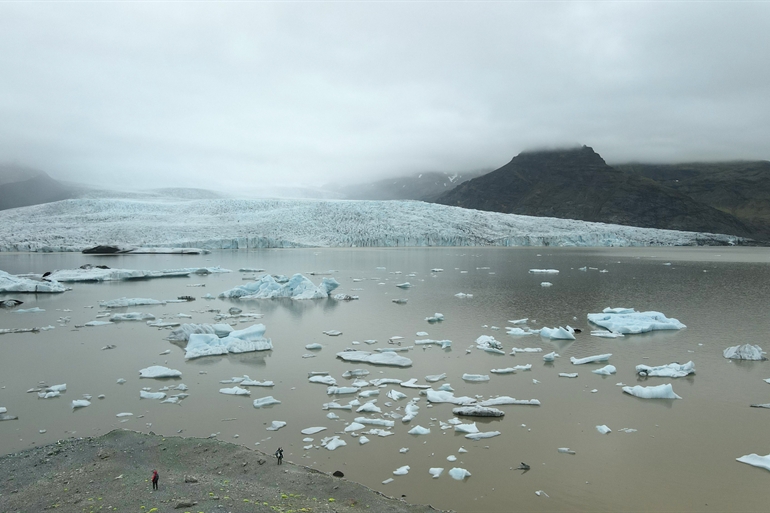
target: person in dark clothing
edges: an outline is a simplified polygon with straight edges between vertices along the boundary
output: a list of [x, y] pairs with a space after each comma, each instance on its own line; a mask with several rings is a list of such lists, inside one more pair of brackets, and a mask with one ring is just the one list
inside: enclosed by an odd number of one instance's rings
[[283, 449], [280, 447], [279, 447], [275, 454], [276, 458], [277, 458], [278, 464], [282, 464], [283, 454]]
[[153, 470], [152, 478], [152, 482], [153, 490], [158, 490], [158, 486], [159, 476], [157, 470]]

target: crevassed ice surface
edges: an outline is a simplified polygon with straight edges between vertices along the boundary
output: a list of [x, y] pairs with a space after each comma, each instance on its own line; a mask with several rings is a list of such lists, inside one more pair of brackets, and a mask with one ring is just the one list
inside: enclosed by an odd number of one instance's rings
[[71, 251], [102, 244], [191, 247], [224, 249], [281, 247], [420, 246], [615, 246], [692, 245], [715, 242], [725, 244], [737, 241], [738, 237], [640, 228], [563, 219], [535, 217], [487, 212], [413, 201], [247, 200], [217, 200], [171, 201], [115, 199], [75, 199], [22, 208], [0, 211], [0, 251]]
[[[358, 301], [276, 299], [245, 302], [201, 298], [233, 288], [260, 272], [238, 272], [134, 282], [72, 283], [73, 290], [58, 295], [4, 294], [46, 311], [22, 316], [0, 309], [0, 326], [7, 328], [54, 325], [55, 329], [35, 334], [0, 335], [0, 405], [19, 420], [0, 422], [0, 451], [5, 453], [71, 436], [93, 436], [118, 428], [202, 437], [219, 432], [219, 438], [272, 453], [281, 445], [288, 460], [330, 472], [345, 466], [345, 476], [385, 493], [459, 512], [510, 511], [512, 500], [524, 511], [766, 511], [767, 471], [735, 461], [745, 454], [767, 454], [767, 410], [748, 405], [770, 402], [770, 362], [728, 361], [721, 356], [725, 347], [766, 339], [770, 258], [765, 248], [586, 248], [517, 248], [306, 249], [218, 252], [200, 256], [167, 255], [99, 257], [76, 254], [0, 254], [0, 269], [14, 273], [76, 268], [85, 263], [149, 270], [220, 266], [227, 269], [260, 268], [271, 274], [322, 273], [339, 281], [341, 292], [359, 295]], [[194, 302], [141, 307], [161, 320], [174, 320], [180, 313], [192, 316], [185, 323], [208, 324], [233, 323], [236, 331], [264, 323], [273, 350], [184, 359], [185, 341], [166, 341], [171, 331], [136, 322], [88, 328], [74, 327], [98, 318], [100, 301], [123, 297], [166, 299], [194, 295]], [[474, 441], [443, 427], [457, 404], [428, 402], [419, 390], [386, 382], [376, 404], [386, 414], [418, 397], [416, 417], [409, 423], [355, 410], [367, 401], [356, 394], [328, 396], [324, 385], [307, 382], [310, 372], [327, 372], [343, 387], [357, 380], [395, 379], [433, 386], [451, 384], [453, 397], [536, 399], [541, 405], [498, 404], [504, 418], [463, 418], [484, 433], [499, 431], [500, 436]], [[627, 307], [642, 311], [658, 311], [687, 325], [686, 329], [650, 332], [612, 340], [592, 337], [586, 315], [609, 307]], [[402, 354], [414, 362], [408, 369], [344, 362], [335, 355], [347, 348], [368, 350], [412, 346], [417, 331], [426, 331], [433, 340], [452, 340], [452, 347], [418, 346]], [[573, 341], [508, 336], [502, 328], [523, 317], [530, 329], [569, 325], [582, 330]], [[694, 361], [698, 373], [677, 379], [636, 377], [636, 365]], [[618, 384], [652, 386], [672, 382], [681, 401], [642, 400], [623, 393]], [[185, 383], [189, 396], [176, 405], [138, 398], [144, 386], [153, 392]], [[251, 396], [226, 396], [218, 390], [244, 384], [219, 382], [246, 375], [254, 380], [275, 382], [272, 388], [250, 388]], [[569, 359], [609, 353], [618, 373], [607, 377], [591, 373], [608, 363], [573, 366]], [[393, 421], [392, 427], [362, 423], [369, 442], [363, 445], [343, 428], [360, 417]], [[138, 370], [157, 364], [182, 371], [180, 379], [139, 379]], [[43, 400], [26, 391], [39, 383], [68, 385], [60, 397]], [[503, 356], [475, 348], [481, 335], [493, 336], [503, 345]], [[348, 443], [333, 450], [301, 448], [334, 434]], [[542, 288], [532, 269], [558, 269], [551, 288]], [[216, 317], [233, 306], [264, 317]], [[91, 405], [73, 412], [70, 404], [85, 394], [92, 394]], [[310, 426], [327, 426], [311, 443], [300, 431]], [[254, 409], [253, 401], [271, 395], [282, 403]], [[455, 466], [473, 474], [463, 481], [454, 481], [448, 473]], [[335, 401], [344, 406], [357, 399], [356, 408], [324, 410], [323, 404]], [[314, 358], [302, 359], [311, 342], [325, 346]], [[442, 323], [428, 324], [423, 319], [436, 311], [446, 315]], [[544, 352], [510, 354], [513, 347], [541, 347]], [[489, 382], [464, 382], [465, 374], [489, 375]], [[490, 371], [527, 365], [532, 369], [499, 375]], [[369, 375], [342, 377], [345, 370], [368, 369]], [[288, 423], [278, 431], [267, 431], [275, 418]], [[431, 431], [428, 435], [408, 435], [417, 424]], [[410, 465], [408, 476], [392, 476], [393, 469]], [[423, 378], [446, 373], [446, 378], [432, 385]], [[386, 397], [391, 388], [407, 396], [401, 400]], [[542, 355], [554, 351], [562, 357], [544, 363]], [[558, 373], [580, 371], [576, 379], [558, 378]], [[411, 273], [409, 290], [395, 288]], [[525, 474], [515, 470], [521, 461], [533, 468]], [[434, 480], [428, 470], [441, 467], [446, 471]], [[609, 425], [611, 434], [599, 435], [596, 425]], [[332, 328], [344, 332], [336, 338], [322, 334]], [[455, 298], [458, 290], [473, 294], [474, 298]], [[387, 343], [394, 336], [402, 336], [402, 346]], [[570, 447], [576, 455], [558, 453], [560, 447]], [[405, 306], [390, 301], [401, 297], [410, 299]], [[550, 498], [534, 495], [543, 489]], [[340, 419], [326, 418], [332, 410]]]

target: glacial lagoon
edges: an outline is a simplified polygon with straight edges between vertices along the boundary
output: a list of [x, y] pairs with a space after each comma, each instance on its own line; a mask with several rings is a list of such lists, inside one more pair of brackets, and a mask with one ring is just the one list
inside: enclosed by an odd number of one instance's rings
[[[770, 411], [749, 405], [770, 402], [770, 363], [726, 360], [722, 350], [745, 342], [769, 348], [770, 253], [764, 248], [539, 248], [296, 249], [216, 252], [198, 256], [162, 255], [0, 254], [0, 269], [14, 274], [73, 269], [87, 263], [115, 268], [153, 270], [220, 266], [233, 272], [149, 280], [70, 284], [73, 290], [60, 294], [1, 294], [0, 299], [19, 298], [23, 306], [0, 310], [0, 328], [55, 327], [42, 332], [0, 335], [0, 406], [19, 419], [0, 422], [0, 453], [4, 454], [70, 437], [94, 436], [119, 427], [171, 436], [212, 437], [273, 453], [281, 445], [287, 460], [329, 472], [337, 471], [385, 494], [456, 511], [765, 511], [769, 500], [768, 471], [735, 461], [744, 454], [770, 454]], [[273, 350], [184, 359], [184, 345], [167, 341], [171, 329], [151, 327], [139, 320], [85, 328], [87, 321], [105, 320], [98, 302], [124, 298], [174, 299], [192, 295], [196, 301], [110, 309], [110, 313], [142, 312], [173, 323], [231, 323], [236, 330], [263, 323]], [[541, 405], [501, 405], [505, 417], [459, 419], [500, 435], [473, 441], [451, 427], [453, 404], [430, 404], [419, 389], [390, 384], [362, 388], [380, 394], [358, 399], [361, 404], [374, 400], [382, 414], [322, 408], [332, 400], [347, 405], [356, 395], [329, 396], [323, 379], [308, 379], [325, 371], [342, 388], [359, 379], [391, 378], [437, 388], [448, 383], [457, 397], [536, 399]], [[327, 275], [341, 283], [335, 292], [358, 296], [359, 300], [205, 300], [266, 273], [290, 276], [300, 272], [317, 284]], [[660, 312], [685, 324], [687, 328], [611, 338], [592, 337], [587, 315], [612, 306]], [[406, 349], [398, 354], [414, 361], [404, 368], [341, 361], [335, 354], [344, 350]], [[572, 341], [505, 334], [512, 321], [526, 318], [529, 328], [569, 326], [580, 330]], [[681, 378], [638, 377], [635, 366], [693, 362], [697, 373]], [[670, 385], [682, 399], [642, 399], [623, 393], [622, 386]], [[344, 430], [360, 417], [393, 420], [392, 435], [365, 434], [369, 442], [361, 445], [358, 435], [378, 426]], [[151, 392], [185, 383], [188, 396], [175, 405], [139, 397], [143, 387]], [[257, 381], [274, 381], [273, 387], [249, 387], [250, 397], [219, 393], [238, 384], [221, 382], [246, 375]], [[140, 379], [139, 370], [158, 364], [182, 371], [180, 378]], [[484, 334], [501, 341], [504, 355], [483, 351], [474, 342]], [[67, 383], [62, 396], [46, 400], [27, 390]], [[610, 353], [609, 362], [573, 365], [569, 359]], [[416, 414], [408, 423], [401, 422], [408, 400], [419, 397]], [[234, 306], [252, 316], [215, 320]], [[322, 439], [335, 436], [346, 443], [331, 450], [320, 446]], [[424, 338], [452, 341], [450, 347], [414, 344]], [[281, 403], [255, 408], [254, 399], [272, 396]], [[590, 372], [612, 364], [618, 372], [602, 376]], [[532, 369], [506, 373], [490, 371], [530, 364]], [[71, 408], [85, 394], [92, 395], [89, 407]], [[368, 369], [368, 376], [343, 378], [352, 369]], [[455, 467], [471, 474], [457, 481], [449, 473]], [[529, 269], [556, 269], [558, 274], [529, 273]], [[487, 380], [463, 380], [463, 374], [491, 377]], [[540, 352], [511, 352], [512, 348], [542, 348]], [[543, 355], [555, 351], [561, 356], [545, 363]], [[393, 389], [407, 398], [388, 398]], [[17, 313], [35, 307], [45, 312]]]

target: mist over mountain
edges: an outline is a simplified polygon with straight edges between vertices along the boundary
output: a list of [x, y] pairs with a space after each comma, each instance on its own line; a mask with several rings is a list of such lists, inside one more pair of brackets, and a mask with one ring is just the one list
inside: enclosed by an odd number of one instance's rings
[[734, 215], [697, 200], [681, 191], [658, 182], [646, 176], [609, 166], [591, 147], [585, 146], [577, 148], [542, 151], [522, 152], [505, 165], [492, 172], [464, 183], [436, 199], [437, 203], [481, 210], [537, 216], [542, 216], [654, 228], [722, 233], [754, 238], [761, 234]]
[[328, 190], [338, 193], [342, 198], [360, 200], [410, 200], [433, 201], [446, 192], [471, 179], [480, 176], [489, 171], [472, 171], [460, 173], [429, 172], [383, 179], [368, 183], [343, 185], [335, 184], [329, 184], [324, 187]]
[[76, 188], [55, 180], [43, 171], [16, 164], [0, 164], [0, 210], [15, 208], [73, 198], [78, 194]]

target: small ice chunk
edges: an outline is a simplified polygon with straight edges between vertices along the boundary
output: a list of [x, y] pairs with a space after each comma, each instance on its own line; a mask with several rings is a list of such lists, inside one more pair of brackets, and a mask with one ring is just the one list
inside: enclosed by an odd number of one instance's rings
[[502, 417], [505, 413], [501, 410], [489, 407], [484, 407], [476, 405], [477, 406], [466, 406], [452, 409], [454, 414], [460, 416], [494, 417]]
[[365, 369], [353, 369], [355, 370], [351, 370], [345, 371], [342, 375], [342, 377], [347, 378], [356, 377], [360, 377], [364, 376], [369, 375], [369, 371]]
[[344, 351], [336, 354], [337, 357], [347, 361], [372, 363], [370, 364], [403, 367], [408, 367], [412, 365], [412, 361], [408, 358], [399, 355], [394, 352], [373, 353], [366, 351]]
[[636, 397], [647, 399], [682, 399], [674, 392], [671, 384], [661, 384], [663, 385], [645, 387], [638, 385], [633, 387], [627, 386], [622, 388], [623, 392], [627, 393]]
[[337, 383], [335, 378], [331, 376], [327, 375], [312, 375], [308, 380], [309, 382], [323, 384], [329, 386], [333, 386]]
[[471, 374], [466, 373], [462, 375], [462, 379], [466, 381], [477, 382], [482, 382], [489, 381], [490, 379], [489, 375]]
[[359, 392], [361, 388], [355, 387], [343, 387], [329, 386], [327, 389], [327, 395], [339, 395], [354, 394]]
[[672, 363], [667, 365], [652, 367], [644, 365], [637, 365], [636, 370], [637, 374], [644, 372], [647, 376], [654, 377], [660, 377], [677, 378], [686, 376], [695, 373], [694, 363], [691, 361], [685, 364]]
[[382, 410], [372, 402], [367, 402], [358, 408], [355, 412], [362, 413], [382, 413]]
[[391, 420], [374, 418], [361, 417], [357, 417], [353, 421], [363, 424], [373, 425], [385, 427], [394, 427], [395, 422]]
[[331, 451], [335, 450], [337, 448], [342, 446], [346, 446], [348, 444], [343, 440], [338, 437], [339, 436], [334, 436], [325, 443], [325, 445], [322, 441], [322, 445], [327, 449]]
[[573, 365], [579, 365], [589, 363], [607, 362], [612, 355], [611, 353], [609, 354], [604, 354], [591, 356], [578, 359], [579, 358], [571, 357], [570, 359]]
[[755, 453], [747, 455], [737, 458], [737, 461], [745, 463], [754, 466], [770, 470], [770, 454], [765, 456], [761, 456]]
[[344, 428], [344, 432], [350, 432], [359, 431], [365, 429], [365, 425], [357, 422], [353, 422]]
[[83, 399], [80, 400], [74, 400], [71, 402], [71, 406], [73, 410], [79, 408], [88, 407], [91, 403], [90, 401]]
[[181, 377], [181, 371], [162, 366], [156, 365], [139, 370], [140, 378], [160, 378], [177, 377]]
[[406, 465], [399, 468], [393, 472], [394, 475], [406, 475], [410, 469], [410, 465]]
[[259, 408], [275, 404], [279, 404], [282, 402], [271, 396], [267, 396], [254, 400], [253, 405], [255, 408]]
[[407, 395], [400, 392], [396, 390], [392, 389], [387, 393], [387, 397], [393, 400], [398, 400], [403, 399], [408, 397]]
[[560, 355], [554, 352], [552, 352], [543, 356], [543, 360], [547, 362], [551, 362], [555, 361], [555, 358], [560, 357]]
[[534, 274], [558, 274], [560, 270], [552, 269], [531, 269], [530, 268], [529, 273]]
[[287, 422], [283, 421], [272, 421], [270, 426], [266, 428], [267, 430], [272, 431], [276, 431], [283, 427], [287, 426]]
[[729, 359], [752, 360], [757, 361], [766, 360], [765, 353], [758, 345], [746, 344], [742, 345], [730, 347], [723, 351], [723, 356]]
[[462, 423], [454, 425], [454, 431], [462, 433], [478, 433], [479, 430], [474, 421], [473, 423], [467, 424]]
[[595, 374], [602, 375], [608, 375], [615, 374], [617, 370], [615, 366], [611, 365], [605, 365], [607, 366], [597, 369], [590, 371]]
[[553, 286], [554, 285], [550, 282], [541, 282], [540, 286], [545, 288]]
[[521, 348], [513, 347], [510, 354], [515, 356], [518, 353], [539, 353], [543, 351], [542, 348], [536, 347], [529, 347]]
[[560, 453], [575, 455], [576, 453], [575, 451], [570, 449], [571, 448], [559, 448], [556, 450]]
[[515, 373], [515, 369], [513, 367], [509, 367], [507, 368], [495, 369], [491, 369], [490, 372], [497, 374], [510, 374]]
[[660, 312], [653, 311], [641, 312], [637, 312], [632, 308], [605, 308], [602, 313], [591, 313], [587, 314], [588, 320], [592, 323], [602, 327], [612, 332], [626, 334], [635, 334], [657, 330], [678, 330], [687, 327], [676, 319], [668, 318]]
[[464, 480], [466, 478], [471, 476], [471, 474], [468, 470], [461, 468], [456, 467], [451, 469], [448, 473], [453, 479], [460, 481]]
[[555, 340], [575, 340], [574, 331], [569, 326], [565, 328], [565, 327], [560, 326], [557, 328], [549, 328], [545, 327], [540, 329], [540, 336], [544, 338]]
[[305, 349], [310, 350], [319, 350], [323, 348], [323, 347], [321, 344], [317, 343], [310, 343], [312, 344], [307, 344], [305, 347]]
[[221, 388], [219, 391], [220, 393], [228, 395], [250, 395], [250, 390], [236, 386], [231, 388]]
[[163, 392], [151, 392], [144, 390], [140, 390], [140, 398], [143, 399], [154, 399], [158, 400], [165, 399], [167, 395]]
[[429, 468], [429, 474], [435, 479], [439, 477], [443, 473], [444, 469], [445, 468], [434, 467], [433, 468]]
[[428, 434], [430, 433], [430, 429], [417, 425], [408, 431], [408, 434], [417, 435], [423, 435]]
[[558, 375], [559, 377], [570, 378], [576, 378], [578, 377], [578, 373], [559, 373]]
[[359, 437], [359, 444], [362, 445], [363, 445], [369, 442], [370, 440], [365, 436], [363, 435]]
[[318, 426], [319, 427], [313, 427], [302, 429], [300, 432], [305, 435], [312, 435], [325, 430], [327, 429], [326, 427], [322, 427]]
[[389, 478], [383, 481], [382, 482], [383, 485], [386, 485], [394, 481], [394, 479], [393, 478]]
[[611, 430], [608, 426], [604, 425], [597, 425], [596, 428], [599, 433], [603, 434], [607, 434], [611, 432]]
[[541, 404], [539, 400], [535, 399], [524, 400], [517, 399], [507, 396], [501, 396], [499, 397], [490, 399], [477, 403], [481, 406], [488, 407], [492, 406], [505, 405], [534, 405], [538, 406]]
[[487, 432], [470, 433], [465, 435], [465, 438], [473, 440], [485, 439], [495, 437], [501, 435], [501, 432], [497, 431], [491, 431]]
[[132, 416], [135, 414], [128, 412], [123, 412], [116, 414], [116, 417], [120, 418], [125, 417]]
[[446, 458], [447, 460], [448, 461], [453, 462], [457, 460], [457, 457], [454, 455], [450, 455]]

